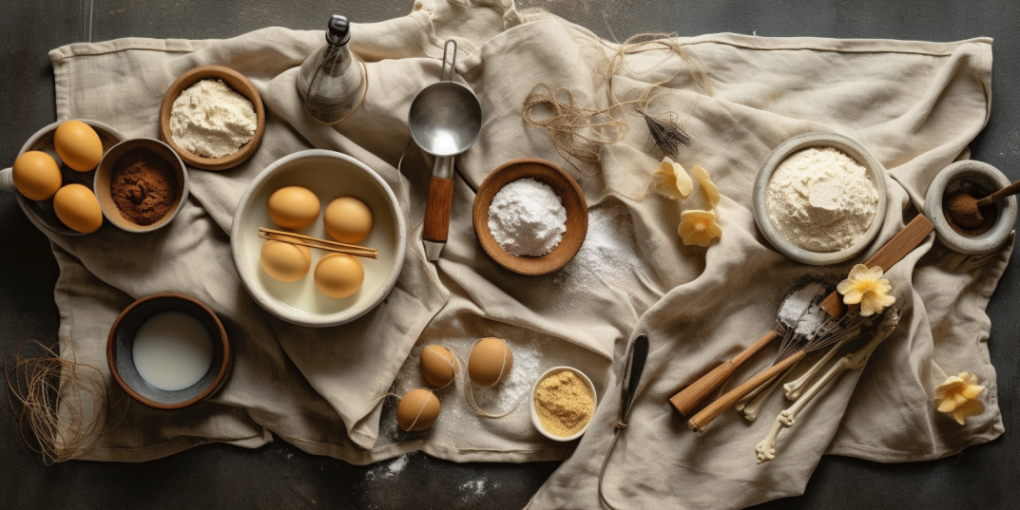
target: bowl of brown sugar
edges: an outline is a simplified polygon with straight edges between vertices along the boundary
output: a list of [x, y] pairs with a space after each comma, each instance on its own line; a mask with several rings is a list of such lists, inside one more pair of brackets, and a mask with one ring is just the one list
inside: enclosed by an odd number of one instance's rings
[[586, 431], [597, 406], [597, 397], [594, 385], [588, 377], [577, 369], [565, 366], [558, 366], [548, 370], [540, 376], [533, 386], [531, 394], [531, 414], [533, 425], [544, 436], [555, 441], [566, 442], [580, 438]]
[[173, 149], [159, 140], [144, 138], [128, 139], [114, 146], [105, 154], [96, 170], [94, 188], [103, 213], [107, 220], [122, 230], [134, 233], [150, 232], [164, 227], [172, 221], [188, 196], [188, 179], [184, 163]]

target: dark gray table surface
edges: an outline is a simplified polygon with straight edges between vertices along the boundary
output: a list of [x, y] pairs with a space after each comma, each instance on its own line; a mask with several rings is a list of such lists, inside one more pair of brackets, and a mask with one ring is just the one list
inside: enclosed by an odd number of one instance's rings
[[[455, 464], [419, 454], [412, 455], [402, 473], [388, 478], [380, 466], [356, 467], [337, 460], [309, 455], [280, 441], [256, 451], [213, 444], [145, 464], [71, 462], [48, 467], [22, 443], [12, 413], [0, 410], [0, 508], [388, 508], [521, 508], [558, 464]], [[994, 36], [993, 99], [990, 123], [972, 145], [973, 157], [996, 166], [1012, 179], [1020, 178], [1015, 162], [1020, 154], [1020, 86], [1020, 3], [1015, 0], [971, 1], [893, 0], [885, 2], [862, 0], [747, 1], [711, 0], [519, 0], [518, 7], [542, 7], [606, 37], [624, 38], [637, 33], [659, 31], [691, 35], [724, 31], [769, 36], [804, 36], [952, 41], [981, 36]], [[10, 166], [26, 138], [55, 118], [53, 76], [47, 50], [69, 43], [135, 36], [157, 38], [225, 38], [270, 25], [317, 30], [334, 10], [360, 22], [380, 21], [408, 13], [411, 0], [379, 0], [356, 2], [245, 0], [187, 0], [165, 1], [119, 0], [4, 0], [0, 5], [0, 166]], [[1014, 257], [988, 307], [993, 326], [989, 347], [998, 375], [999, 401], [1007, 431], [1003, 438], [936, 462], [884, 465], [840, 457], [823, 457], [803, 497], [772, 502], [762, 508], [1016, 508], [1020, 489], [1020, 457], [1014, 431], [1020, 424], [1018, 350], [1020, 274]], [[22, 341], [33, 338], [54, 342], [59, 322], [52, 291], [59, 271], [44, 236], [29, 223], [11, 194], [0, 194], [0, 356], [14, 351]]]

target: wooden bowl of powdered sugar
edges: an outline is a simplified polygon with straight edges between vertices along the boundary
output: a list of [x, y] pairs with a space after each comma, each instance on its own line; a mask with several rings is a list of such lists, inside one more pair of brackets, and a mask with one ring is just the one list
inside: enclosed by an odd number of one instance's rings
[[552, 163], [537, 159], [519, 159], [505, 163], [490, 173], [478, 189], [473, 205], [473, 223], [476, 234], [484, 251], [502, 267], [519, 274], [532, 276], [549, 274], [563, 267], [574, 257], [585, 240], [588, 224], [587, 204], [581, 189], [573, 178]]
[[265, 112], [261, 97], [255, 86], [243, 75], [227, 67], [211, 65], [194, 68], [184, 73], [168, 88], [161, 105], [159, 121], [161, 139], [173, 148], [187, 165], [204, 170], [224, 170], [234, 167], [248, 159], [259, 146], [265, 127]]
[[886, 171], [880, 162], [858, 142], [836, 133], [813, 132], [795, 136], [775, 148], [762, 165], [757, 176], [753, 193], [754, 216], [760, 231], [777, 250], [793, 260], [810, 265], [826, 265], [844, 262], [864, 251], [882, 229], [887, 204]]

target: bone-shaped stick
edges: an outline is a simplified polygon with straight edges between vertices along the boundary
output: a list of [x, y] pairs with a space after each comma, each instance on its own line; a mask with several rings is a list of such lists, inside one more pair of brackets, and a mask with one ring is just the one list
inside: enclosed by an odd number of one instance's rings
[[784, 384], [784, 394], [788, 400], [797, 400], [801, 395], [804, 389], [807, 385], [824, 367], [838, 352], [845, 344], [857, 338], [859, 334], [846, 335], [846, 337], [838, 342], [820, 359], [807, 371], [794, 381]]
[[771, 394], [792, 372], [799, 363], [799, 361], [792, 365], [784, 372], [778, 376], [769, 384], [765, 390], [758, 393], [751, 402], [746, 404], [743, 408], [737, 410], [743, 412], [744, 418], [751, 422], [755, 421], [762, 407]]
[[854, 353], [848, 354], [841, 358], [830, 368], [828, 372], [805, 392], [803, 396], [787, 409], [779, 414], [766, 438], [756, 445], [756, 450], [758, 464], [773, 460], [776, 455], [776, 441], [781, 430], [793, 426], [797, 416], [820, 391], [845, 371], [849, 369], [858, 370], [863, 368], [874, 351], [892, 332], [898, 323], [900, 318], [899, 312], [895, 310], [890, 310], [880, 325], [874, 337], [864, 346]]

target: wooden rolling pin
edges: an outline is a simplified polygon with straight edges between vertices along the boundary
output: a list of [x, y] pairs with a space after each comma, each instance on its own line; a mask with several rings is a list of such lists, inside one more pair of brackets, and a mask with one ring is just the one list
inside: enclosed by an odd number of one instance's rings
[[[772, 330], [736, 356], [726, 361], [673, 396], [669, 401], [685, 418], [695, 409], [700, 402], [720, 386], [744, 363], [777, 337], [776, 331]], [[870, 258], [864, 264], [870, 268], [877, 266], [886, 271], [918, 246], [935, 227], [923, 214], [919, 214]], [[818, 305], [833, 317], [840, 317], [847, 311], [837, 291], [833, 291]], [[727, 396], [743, 389], [762, 375], [762, 374], [727, 394]], [[732, 401], [735, 402], [746, 393], [760, 385], [759, 382]], [[724, 398], [716, 402], [722, 405], [728, 399]], [[770, 371], [778, 373], [773, 367]]]

